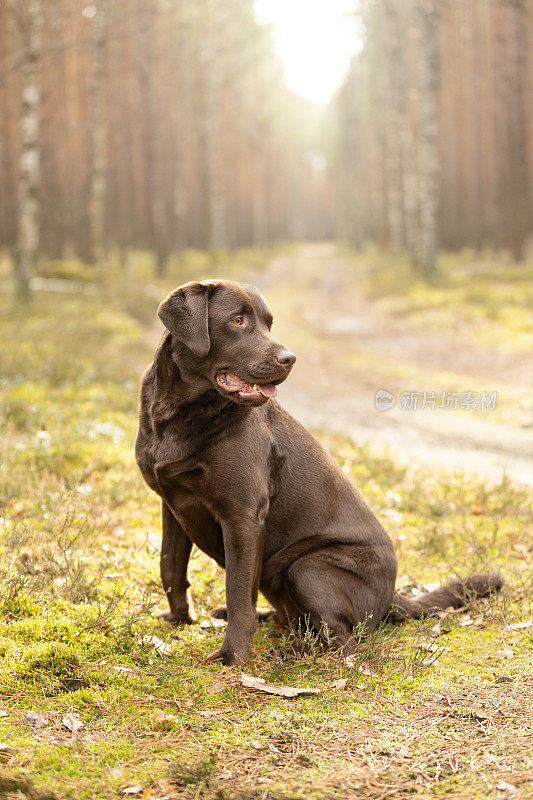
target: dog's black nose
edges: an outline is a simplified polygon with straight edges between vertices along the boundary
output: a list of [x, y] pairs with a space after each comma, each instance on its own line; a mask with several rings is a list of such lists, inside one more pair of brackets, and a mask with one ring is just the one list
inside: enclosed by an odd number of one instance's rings
[[276, 359], [280, 365], [284, 366], [284, 367], [288, 368], [292, 367], [296, 360], [295, 354], [290, 351], [286, 350], [282, 350], [277, 354]]

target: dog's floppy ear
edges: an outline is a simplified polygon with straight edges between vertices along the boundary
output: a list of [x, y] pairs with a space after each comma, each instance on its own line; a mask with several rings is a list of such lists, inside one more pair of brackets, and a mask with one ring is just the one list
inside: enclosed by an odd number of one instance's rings
[[174, 336], [185, 344], [196, 355], [202, 357], [206, 356], [210, 348], [210, 341], [208, 327], [208, 293], [207, 286], [199, 282], [189, 282], [174, 290], [160, 305], [158, 309], [158, 315], [166, 327]]

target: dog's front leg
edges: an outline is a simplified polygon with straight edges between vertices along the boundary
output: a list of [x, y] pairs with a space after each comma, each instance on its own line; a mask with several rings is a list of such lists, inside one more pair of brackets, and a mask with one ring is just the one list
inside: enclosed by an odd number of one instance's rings
[[160, 564], [162, 584], [170, 606], [170, 612], [162, 614], [163, 618], [174, 624], [184, 623], [189, 624], [194, 621], [194, 613], [188, 595], [189, 583], [187, 579], [187, 568], [192, 545], [191, 541], [163, 499], [162, 504], [162, 542]]
[[256, 606], [261, 570], [265, 529], [263, 519], [246, 519], [243, 514], [243, 518], [222, 524], [225, 555], [226, 581], [227, 631], [221, 648], [210, 656], [210, 660], [217, 660], [226, 665], [242, 665], [248, 658], [252, 638], [257, 626]]

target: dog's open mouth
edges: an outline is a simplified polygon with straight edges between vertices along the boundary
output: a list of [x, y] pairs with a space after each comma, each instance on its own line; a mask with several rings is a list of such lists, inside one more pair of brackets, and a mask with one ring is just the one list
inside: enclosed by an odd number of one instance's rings
[[263, 396], [269, 398], [277, 396], [277, 389], [275, 383], [251, 384], [245, 382], [232, 373], [222, 371], [217, 374], [216, 378], [219, 385], [228, 392], [238, 392], [240, 397], [254, 397]]

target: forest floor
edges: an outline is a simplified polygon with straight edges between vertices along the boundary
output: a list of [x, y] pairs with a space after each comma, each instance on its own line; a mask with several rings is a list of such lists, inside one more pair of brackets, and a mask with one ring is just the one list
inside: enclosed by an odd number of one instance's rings
[[[307, 245], [274, 255], [250, 253], [231, 262], [177, 264], [168, 283], [155, 283], [144, 270], [89, 293], [38, 293], [30, 310], [12, 308], [8, 297], [0, 297], [0, 336], [10, 347], [1, 349], [0, 544], [0, 795], [83, 800], [115, 797], [286, 800], [294, 798], [489, 798], [526, 800], [532, 796], [532, 699], [531, 492], [506, 476], [448, 469], [444, 459], [419, 456], [396, 439], [387, 452], [388, 435], [374, 425], [380, 445], [362, 442], [371, 419], [394, 419], [407, 411], [373, 412], [375, 390], [500, 391], [502, 400], [494, 412], [442, 412], [473, 427], [479, 421], [526, 435], [529, 356], [523, 340], [529, 317], [520, 317], [528, 276], [511, 267], [507, 284], [477, 271], [475, 298], [463, 294], [468, 265], [455, 260], [449, 265], [457, 285], [394, 284], [386, 263], [372, 267], [381, 256], [337, 251], [328, 245]], [[158, 300], [174, 283], [215, 272], [237, 277], [255, 274], [276, 314], [275, 333], [298, 353], [298, 364], [279, 397], [318, 430], [318, 436], [357, 485], [392, 535], [400, 562], [399, 586], [421, 587], [488, 566], [502, 570], [507, 582], [503, 594], [425, 623], [383, 626], [362, 644], [351, 667], [303, 632], [282, 633], [270, 623], [260, 627], [245, 672], [278, 685], [320, 689], [319, 693], [285, 698], [243, 686], [240, 671], [207, 663], [206, 655], [218, 646], [223, 632], [208, 614], [224, 597], [224, 574], [199, 552], [192, 557], [191, 580], [199, 622], [176, 630], [156, 618], [166, 603], [158, 578], [159, 503], [140, 478], [133, 457], [137, 382], [153, 351], [154, 328], [150, 327]], [[440, 313], [447, 320], [441, 341], [457, 342], [457, 370], [448, 370], [444, 344], [415, 343]], [[395, 355], [395, 326], [399, 337], [411, 330], [413, 350], [404, 341]], [[486, 332], [496, 349], [482, 361]], [[461, 315], [466, 321], [454, 340], [452, 322]], [[474, 355], [465, 364], [461, 336]], [[503, 314], [507, 302], [519, 308], [514, 316]]]

